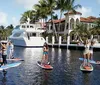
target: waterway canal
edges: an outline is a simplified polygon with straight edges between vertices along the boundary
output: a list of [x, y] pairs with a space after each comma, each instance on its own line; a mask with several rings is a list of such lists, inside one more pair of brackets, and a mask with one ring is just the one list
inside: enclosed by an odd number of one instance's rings
[[[52, 67], [53, 65], [53, 70], [46, 70], [42, 69], [38, 66], [37, 66], [36, 62], [39, 60], [41, 60], [42, 53], [42, 49], [38, 48], [27, 48], [15, 47], [15, 49], [14, 56], [19, 57], [24, 59], [24, 60], [20, 66], [13, 68], [7, 70], [7, 73], [5, 77], [4, 77], [2, 72], [0, 72], [0, 85], [99, 85], [100, 83], [100, 65], [93, 65], [94, 69], [93, 72], [89, 73], [82, 73], [80, 70], [80, 64], [82, 63], [79, 59], [79, 57], [83, 57], [82, 56], [83, 51], [77, 50], [57, 49], [59, 48], [49, 48], [49, 62], [50, 60]], [[94, 60], [100, 60], [100, 53], [99, 51], [95, 51], [94, 54]]]

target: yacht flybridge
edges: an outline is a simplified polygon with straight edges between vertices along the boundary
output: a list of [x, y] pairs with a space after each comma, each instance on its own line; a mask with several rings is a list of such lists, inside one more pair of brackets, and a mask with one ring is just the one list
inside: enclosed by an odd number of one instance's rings
[[28, 20], [28, 23], [17, 25], [19, 26], [16, 26], [12, 32], [12, 33], [11, 37], [10, 35], [8, 39], [12, 41], [15, 46], [31, 47], [42, 47], [44, 45], [45, 41], [46, 40], [42, 37], [42, 33], [45, 32], [45, 28], [44, 30], [40, 23], [30, 24]]

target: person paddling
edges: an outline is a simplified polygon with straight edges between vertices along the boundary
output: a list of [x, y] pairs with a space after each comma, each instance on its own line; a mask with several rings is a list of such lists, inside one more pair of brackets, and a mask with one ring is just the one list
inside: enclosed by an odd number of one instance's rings
[[8, 64], [7, 63], [7, 59], [6, 61], [7, 55], [7, 49], [5, 48], [7, 48], [5, 43], [1, 43], [1, 50], [3, 62], [2, 65]]
[[43, 49], [43, 54], [41, 62], [42, 65], [49, 64], [48, 61], [48, 47], [47, 43], [45, 43]]
[[14, 50], [14, 46], [11, 41], [8, 41], [7, 50], [7, 56], [9, 59], [14, 58], [13, 55]]
[[[90, 45], [88, 40], [86, 40], [85, 43], [84, 48], [85, 46], [84, 54], [83, 52], [84, 60], [84, 65], [83, 63], [84, 66], [88, 65], [89, 66], [90, 65], [89, 61], [90, 57], [90, 49], [89, 51]], [[87, 58], [87, 63], [86, 61]]]

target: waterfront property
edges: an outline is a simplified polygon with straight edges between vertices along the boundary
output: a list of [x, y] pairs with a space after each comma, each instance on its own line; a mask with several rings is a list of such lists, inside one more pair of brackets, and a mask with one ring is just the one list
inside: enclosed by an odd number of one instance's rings
[[[70, 42], [74, 41], [78, 39], [78, 37], [74, 36], [69, 37], [71, 36], [69, 36], [70, 34], [77, 25], [81, 23], [81, 24], [86, 25], [84, 26], [88, 29], [95, 27], [95, 23], [94, 22], [99, 19], [93, 16], [85, 17], [81, 17], [82, 15], [82, 13], [76, 11], [76, 13], [75, 13], [71, 11], [68, 12], [64, 14], [65, 16], [65, 18], [58, 20], [53, 20], [54, 26], [53, 24], [54, 29], [52, 29], [52, 26], [51, 21], [47, 22], [47, 32], [50, 33], [52, 33], [55, 29], [55, 34], [56, 34], [60, 35], [65, 35], [65, 37], [63, 36], [62, 37], [62, 42], [68, 41], [65, 43], [70, 44]], [[100, 39], [99, 36], [93, 35], [91, 35], [90, 39], [97, 38], [99, 40]], [[60, 29], [59, 26], [59, 22], [60, 24]], [[68, 37], [66, 39], [66, 35]]]
[[[47, 44], [48, 42], [49, 47], [63, 48], [71, 49], [76, 50], [76, 49], [79, 50], [83, 50], [84, 48], [84, 44], [82, 43], [78, 43], [70, 44], [64, 43], [66, 44], [62, 43], [62, 37], [60, 35], [58, 42], [59, 43], [55, 43], [55, 37], [53, 36], [52, 35], [52, 39], [50, 44], [47, 36], [46, 39]], [[100, 43], [96, 42], [93, 46], [93, 50], [100, 50]]]

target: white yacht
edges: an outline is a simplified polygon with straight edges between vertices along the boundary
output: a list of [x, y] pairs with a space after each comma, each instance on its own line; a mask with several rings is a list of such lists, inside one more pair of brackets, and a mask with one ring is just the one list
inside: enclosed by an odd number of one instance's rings
[[30, 24], [29, 21], [30, 23], [29, 19], [28, 22], [24, 24], [19, 24], [21, 25], [16, 26], [12, 32], [12, 35], [8, 37], [8, 40], [11, 40], [15, 46], [31, 47], [42, 47], [44, 45], [45, 41], [46, 40], [42, 37], [42, 33], [45, 32], [45, 31], [41, 25], [40, 23], [34, 24]]

